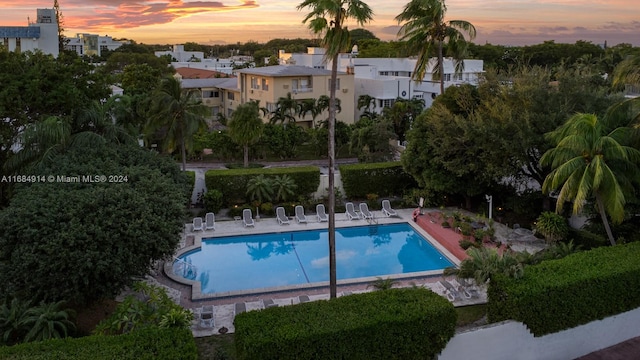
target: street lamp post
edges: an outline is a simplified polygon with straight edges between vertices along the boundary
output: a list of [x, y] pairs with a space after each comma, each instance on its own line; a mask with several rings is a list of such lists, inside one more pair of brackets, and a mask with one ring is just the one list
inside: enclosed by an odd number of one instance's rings
[[485, 198], [489, 204], [489, 213], [488, 218], [491, 219], [492, 219], [492, 206], [493, 208], [492, 201], [492, 195], [485, 195]]

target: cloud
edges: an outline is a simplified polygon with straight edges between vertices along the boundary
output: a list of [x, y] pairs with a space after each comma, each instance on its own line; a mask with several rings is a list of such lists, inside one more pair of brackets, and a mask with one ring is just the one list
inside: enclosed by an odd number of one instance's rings
[[[356, 251], [350, 250], [345, 250], [341, 251], [336, 251], [336, 261], [347, 261], [357, 255]], [[329, 266], [329, 258], [328, 256], [322, 257], [311, 261], [311, 266], [314, 268], [324, 268]]]
[[[81, 16], [65, 17], [65, 27], [80, 28], [90, 31], [98, 31], [106, 28], [115, 29], [129, 29], [143, 26], [169, 23], [180, 18], [203, 13], [226, 11], [255, 8], [261, 6], [254, 0], [240, 0], [238, 5], [230, 5], [217, 1], [197, 1], [167, 0], [162, 1], [146, 0], [125, 1], [121, 0], [94, 0], [89, 2], [69, 1], [66, 5], [70, 12], [80, 8], [84, 9], [88, 6], [94, 6], [92, 16]], [[66, 10], [62, 9], [63, 16]]]

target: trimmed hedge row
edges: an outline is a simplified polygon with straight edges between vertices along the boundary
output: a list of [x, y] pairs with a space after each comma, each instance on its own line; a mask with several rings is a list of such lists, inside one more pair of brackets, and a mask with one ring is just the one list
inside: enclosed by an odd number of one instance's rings
[[537, 336], [553, 333], [640, 307], [640, 242], [610, 247], [603, 247], [573, 254], [562, 259], [546, 261], [536, 265], [526, 267], [522, 278], [516, 279], [499, 276], [492, 277], [488, 292], [489, 299], [488, 316], [490, 321], [494, 322], [511, 319], [523, 322]]
[[196, 175], [195, 171], [185, 171], [185, 173], [189, 179], [190, 189], [191, 190], [189, 194], [190, 195], [189, 199], [191, 196], [191, 194], [193, 194], [193, 192], [195, 185]]
[[412, 176], [405, 172], [400, 162], [386, 162], [384, 163], [368, 163], [348, 165], [343, 165], [339, 167], [343, 187], [347, 198], [366, 198], [366, 194], [376, 194], [380, 196], [400, 195], [407, 189], [414, 188], [418, 186], [415, 180]]
[[455, 309], [449, 301], [427, 289], [416, 288], [412, 289], [394, 289], [341, 297], [328, 301], [317, 301], [291, 306], [273, 308], [239, 314], [235, 319], [235, 345], [238, 359], [386, 359], [430, 359], [443, 350], [450, 338], [454, 335], [457, 316]]
[[308, 195], [317, 191], [320, 181], [320, 171], [318, 167], [314, 166], [306, 166], [304, 167], [272, 168], [234, 169], [230, 170], [210, 170], [205, 173], [205, 182], [208, 190], [216, 189], [220, 191], [223, 195], [228, 204], [243, 203], [248, 201], [246, 193], [247, 184], [250, 179], [261, 174], [269, 178], [278, 176], [287, 175], [293, 179], [297, 186], [295, 194]]
[[37, 360], [60, 359], [70, 360], [75, 359], [81, 360], [90, 359], [95, 360], [130, 359], [134, 360], [143, 359], [155, 360], [198, 359], [198, 354], [195, 342], [190, 330], [171, 328], [167, 329], [150, 328], [127, 334], [114, 336], [95, 335], [81, 338], [54, 339], [42, 342], [26, 343], [9, 347], [0, 347], [0, 358], [16, 360]]

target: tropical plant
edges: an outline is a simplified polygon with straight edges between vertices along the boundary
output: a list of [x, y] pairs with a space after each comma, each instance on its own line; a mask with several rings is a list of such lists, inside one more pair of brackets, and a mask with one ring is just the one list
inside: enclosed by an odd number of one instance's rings
[[543, 235], [547, 241], [552, 243], [564, 238], [569, 234], [569, 227], [566, 219], [562, 216], [556, 213], [550, 212], [543, 212], [538, 218], [536, 223], [535, 230], [539, 233]]
[[287, 175], [275, 176], [271, 181], [271, 185], [274, 187], [273, 191], [275, 194], [273, 201], [286, 201], [295, 194], [295, 190], [297, 186], [294, 180], [289, 176]]
[[183, 172], [186, 168], [186, 152], [193, 147], [193, 135], [206, 126], [204, 117], [209, 111], [207, 107], [203, 105], [196, 90], [182, 90], [180, 80], [174, 77], [167, 77], [162, 80], [158, 88], [153, 94], [148, 111], [149, 120], [147, 134], [156, 131], [164, 131], [164, 146], [166, 151], [173, 152], [176, 148], [180, 150]]
[[250, 197], [251, 200], [257, 200], [260, 204], [264, 201], [271, 201], [273, 196], [273, 187], [272, 180], [261, 174], [250, 179], [247, 183], [247, 190], [246, 194]]
[[330, 80], [330, 92], [328, 130], [329, 135], [328, 146], [328, 177], [329, 197], [328, 208], [329, 222], [328, 226], [330, 279], [330, 298], [335, 298], [337, 294], [337, 288], [335, 256], [335, 196], [334, 192], [335, 148], [336, 95], [338, 57], [340, 53], [348, 50], [351, 45], [350, 34], [344, 23], [351, 19], [361, 26], [372, 19], [373, 12], [367, 4], [360, 0], [305, 0], [297, 6], [298, 11], [306, 8], [310, 10], [303, 20], [315, 34], [324, 34], [321, 43], [326, 50], [326, 60], [331, 59], [332, 65]]
[[630, 128], [620, 127], [610, 130], [605, 122], [594, 115], [578, 113], [567, 120], [565, 124], [548, 135], [556, 145], [542, 156], [540, 161], [542, 166], [550, 166], [553, 170], [546, 178], [543, 185], [543, 193], [559, 189], [556, 211], [561, 213], [565, 201], [573, 201], [573, 213], [578, 214], [590, 198], [594, 197], [597, 210], [602, 220], [608, 237], [612, 246], [616, 243], [609, 225], [607, 214], [615, 225], [624, 221], [626, 197], [633, 193], [633, 182], [637, 180], [640, 152], [629, 145], [632, 133]]
[[147, 327], [155, 326], [165, 328], [173, 327], [182, 328], [189, 328], [194, 317], [192, 312], [173, 302], [166, 292], [164, 288], [143, 282], [136, 282], [132, 289], [137, 293], [134, 295], [128, 295], [116, 308], [113, 314], [108, 318], [99, 323], [94, 332], [97, 334], [119, 334], [132, 332]]
[[497, 249], [493, 248], [480, 247], [480, 248], [472, 247], [467, 250], [469, 257], [462, 261], [458, 269], [452, 268], [447, 268], [444, 275], [454, 274], [460, 278], [471, 278], [475, 280], [477, 284], [486, 284], [495, 274], [504, 274], [508, 276], [517, 278], [523, 275], [524, 264], [519, 259], [517, 253], [507, 252], [499, 253]]
[[25, 328], [29, 329], [24, 339], [25, 342], [40, 341], [57, 338], [63, 338], [68, 336], [69, 332], [75, 330], [75, 324], [69, 319], [74, 314], [72, 310], [68, 309], [63, 310], [64, 301], [60, 301], [55, 303], [44, 304], [30, 309], [26, 311], [24, 321]]
[[464, 34], [468, 35], [469, 41], [474, 39], [476, 35], [476, 28], [470, 23], [463, 20], [444, 20], [447, 9], [444, 0], [411, 0], [404, 8], [402, 12], [395, 18], [398, 23], [403, 23], [398, 33], [401, 41], [406, 41], [409, 48], [414, 52], [418, 52], [418, 60], [412, 76], [416, 82], [421, 82], [430, 63], [432, 54], [436, 52], [436, 61], [432, 78], [440, 80], [440, 94], [444, 93], [444, 47], [446, 42], [447, 49], [446, 56], [453, 58], [456, 74], [461, 73], [464, 66], [463, 62], [468, 44]]
[[625, 85], [631, 85], [640, 86], [640, 55], [636, 55], [634, 56], [629, 56], [616, 66], [613, 73], [613, 85], [616, 86], [621, 87]]
[[290, 91], [285, 97], [279, 97], [276, 103], [276, 109], [271, 112], [270, 119], [270, 123], [275, 124], [279, 122], [283, 124], [292, 123], [296, 122], [296, 116], [299, 112], [299, 106], [296, 100], [292, 98]]
[[28, 330], [25, 329], [24, 322], [26, 318], [26, 313], [30, 306], [30, 301], [21, 301], [14, 297], [9, 303], [8, 298], [0, 307], [0, 330], [2, 337], [2, 344], [8, 345], [12, 345], [21, 341], [24, 337]]
[[388, 290], [392, 288], [396, 283], [396, 281], [390, 278], [382, 279], [384, 278], [378, 277], [373, 282], [368, 285], [368, 287], [372, 287], [376, 290]]
[[249, 166], [249, 146], [259, 140], [264, 130], [264, 127], [259, 115], [258, 103], [254, 102], [247, 102], [247, 103], [239, 105], [233, 113], [228, 125], [229, 136], [239, 145], [243, 147], [243, 164], [245, 168]]

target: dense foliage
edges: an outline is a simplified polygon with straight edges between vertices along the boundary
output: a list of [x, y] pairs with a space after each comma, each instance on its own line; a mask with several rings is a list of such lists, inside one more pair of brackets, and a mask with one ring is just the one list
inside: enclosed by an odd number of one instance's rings
[[235, 337], [236, 351], [240, 359], [430, 359], [442, 351], [454, 333], [457, 314], [449, 301], [427, 289], [414, 288], [410, 289], [392, 289], [342, 297], [328, 301], [318, 301], [292, 306], [272, 308], [263, 311], [242, 313], [235, 318]]
[[139, 360], [143, 359], [152, 360], [194, 360], [198, 358], [197, 350], [193, 336], [189, 330], [172, 328], [168, 329], [150, 328], [137, 332], [116, 336], [95, 335], [76, 339], [71, 338], [50, 340], [43, 342], [24, 344], [8, 347], [0, 347], [0, 358], [19, 360], [43, 360], [54, 359], [83, 360], [87, 359], [100, 360], [109, 360], [113, 359], [126, 360]]
[[368, 194], [376, 194], [380, 196], [401, 195], [408, 189], [416, 187], [417, 184], [413, 178], [403, 170], [401, 162], [388, 162], [386, 163], [344, 165], [340, 166], [341, 179], [347, 198], [366, 198]]
[[207, 189], [211, 190], [215, 189], [221, 192], [229, 205], [241, 203], [245, 203], [249, 196], [247, 192], [250, 180], [260, 175], [263, 175], [268, 178], [274, 178], [278, 176], [288, 175], [292, 179], [295, 184], [295, 192], [303, 196], [307, 196], [317, 191], [320, 180], [320, 172], [319, 168], [312, 166], [300, 167], [257, 169], [212, 170], [205, 172], [205, 181]]
[[526, 267], [522, 276], [518, 279], [498, 275], [491, 278], [488, 292], [489, 300], [488, 315], [491, 322], [511, 319], [524, 322], [536, 337], [573, 327], [640, 307], [640, 265], [637, 260], [640, 255], [640, 242], [632, 244], [604, 247], [574, 254], [558, 260], [545, 261], [537, 265]]
[[[55, 158], [54, 162], [36, 175], [46, 180], [19, 187], [9, 206], [0, 213], [0, 286], [2, 293], [36, 301], [48, 301], [66, 300], [72, 303], [84, 303], [115, 295], [137, 277], [144, 276], [155, 261], [173, 253], [179, 239], [189, 186], [186, 176], [180, 172], [175, 163], [137, 146], [95, 144], [90, 148], [74, 148]], [[105, 178], [95, 182], [63, 181], [62, 177], [85, 176], [95, 179], [102, 174]]]

